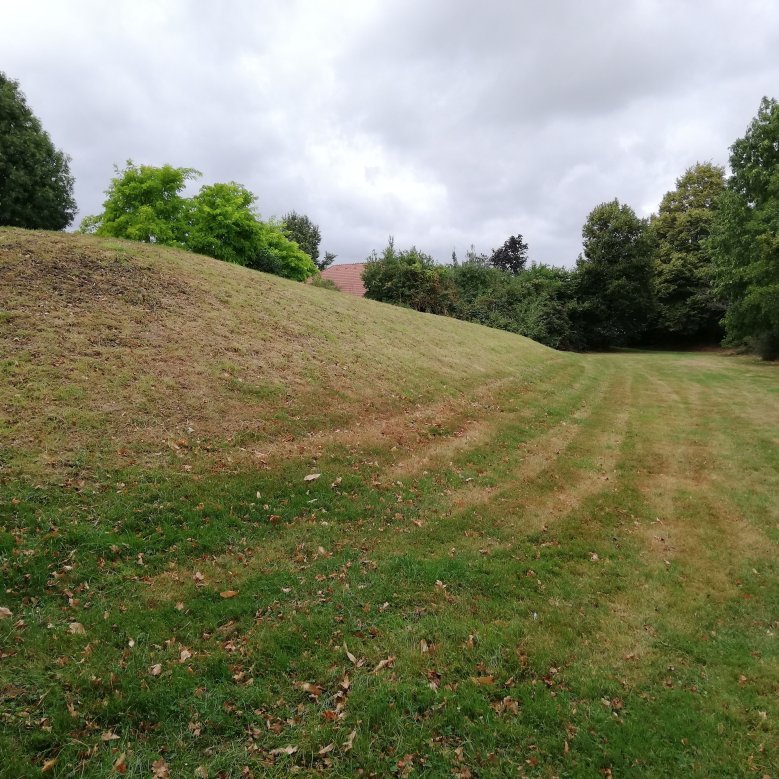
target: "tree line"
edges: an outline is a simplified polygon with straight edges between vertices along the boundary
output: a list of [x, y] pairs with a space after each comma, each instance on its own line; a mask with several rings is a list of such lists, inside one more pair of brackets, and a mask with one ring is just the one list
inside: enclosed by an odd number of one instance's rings
[[647, 219], [639, 218], [631, 207], [616, 200], [595, 206], [582, 228], [583, 249], [572, 270], [528, 262], [528, 246], [518, 233], [489, 255], [470, 250], [461, 263], [453, 252], [451, 265], [441, 265], [416, 247], [399, 251], [391, 238], [383, 252], [370, 255], [363, 276], [368, 298], [476, 322], [521, 334], [561, 350], [595, 350], [621, 346], [685, 346], [718, 343], [751, 349], [767, 359], [779, 358], [779, 103], [764, 97], [744, 136], [731, 145], [730, 176], [713, 163], [698, 163], [687, 169], [661, 201], [658, 212]]
[[533, 263], [528, 266], [528, 248], [521, 234], [510, 237], [488, 256], [471, 249], [461, 263], [454, 253], [451, 265], [439, 265], [428, 255], [415, 248], [398, 252], [391, 238], [384, 252], [369, 257], [364, 276], [368, 297], [429, 312], [448, 315], [519, 333], [558, 349], [589, 350], [651, 342], [670, 344], [712, 342], [722, 337], [719, 322], [725, 312], [713, 289], [710, 254], [703, 243], [710, 233], [713, 214], [712, 203], [724, 189], [724, 171], [708, 163], [695, 165], [678, 180], [677, 189], [665, 196], [658, 214], [650, 220], [640, 219], [630, 207], [616, 200], [598, 205], [587, 218], [582, 231], [583, 250], [573, 270]]
[[[698, 163], [684, 172], [650, 219], [640, 219], [631, 207], [616, 200], [595, 206], [582, 229], [583, 249], [573, 270], [529, 262], [528, 247], [521, 234], [513, 235], [489, 255], [470, 250], [461, 262], [453, 253], [452, 264], [442, 265], [415, 247], [399, 251], [391, 238], [383, 252], [370, 255], [363, 277], [369, 298], [451, 316], [519, 333], [558, 349], [585, 350], [648, 344], [673, 346], [720, 342], [753, 349], [768, 359], [779, 357], [779, 103], [765, 97], [744, 136], [731, 145], [730, 175], [712, 163]], [[188, 183], [201, 175], [194, 169], [128, 163], [111, 180], [101, 214], [84, 218], [80, 231], [172, 246], [297, 280], [310, 278], [333, 262], [335, 254], [319, 256], [320, 230], [306, 215], [291, 211], [280, 220], [263, 220], [256, 208], [257, 197], [238, 182], [209, 184], [190, 197], [182, 195]], [[68, 156], [56, 148], [27, 104], [17, 82], [0, 73], [0, 225], [62, 230], [72, 222], [76, 209]]]

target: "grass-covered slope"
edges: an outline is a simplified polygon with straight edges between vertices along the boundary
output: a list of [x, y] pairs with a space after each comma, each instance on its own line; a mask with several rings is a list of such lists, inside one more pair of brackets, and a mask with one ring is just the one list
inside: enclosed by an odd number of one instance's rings
[[0, 582], [0, 776], [270, 777], [290, 774], [344, 776], [772, 776], [777, 765], [779, 465], [779, 376], [774, 366], [713, 354], [564, 355], [508, 334], [291, 283], [186, 253], [75, 236], [0, 230]]
[[101, 469], [137, 464], [149, 467], [169, 463], [171, 449], [199, 468], [228, 468], [251, 461], [255, 450], [268, 454], [315, 446], [319, 434], [332, 438], [336, 429], [359, 435], [367, 424], [404, 425], [400, 417], [419, 410], [418, 425], [439, 423], [477, 389], [508, 378], [531, 379], [543, 362], [561, 358], [531, 341], [443, 318], [426, 316], [295, 283], [197, 255], [140, 244], [69, 235], [5, 230], [0, 231], [0, 319], [2, 326], [3, 387], [0, 402], [4, 418], [0, 441], [4, 475], [57, 474], [85, 479]]

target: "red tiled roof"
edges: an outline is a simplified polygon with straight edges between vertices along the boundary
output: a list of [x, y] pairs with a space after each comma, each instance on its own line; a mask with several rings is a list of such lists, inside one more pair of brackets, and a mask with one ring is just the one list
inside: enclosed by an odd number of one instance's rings
[[343, 264], [333, 265], [321, 272], [323, 278], [330, 279], [341, 291], [356, 295], [361, 297], [365, 295], [366, 290], [361, 278], [362, 273], [365, 267], [366, 263], [352, 263], [348, 264]]

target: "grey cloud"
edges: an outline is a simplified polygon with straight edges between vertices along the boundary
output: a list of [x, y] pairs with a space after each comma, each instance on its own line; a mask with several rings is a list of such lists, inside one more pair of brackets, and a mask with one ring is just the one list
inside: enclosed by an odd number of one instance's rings
[[597, 203], [617, 197], [647, 215], [687, 166], [702, 158], [725, 163], [728, 145], [743, 132], [763, 96], [779, 85], [779, 11], [773, 3], [756, 0], [741, 3], [655, 0], [522, 3], [456, 0], [340, 2], [238, 0], [226, 6], [175, 2], [57, 3], [53, 1], [6, 7], [0, 37], [5, 72], [17, 78], [56, 143], [72, 155], [81, 214], [98, 211], [114, 165], [126, 161], [192, 166], [204, 171], [203, 181], [237, 180], [256, 192], [263, 215], [279, 215], [292, 208], [308, 213], [322, 227], [323, 245], [344, 260], [361, 260], [392, 233], [400, 245], [414, 243], [442, 260], [474, 243], [484, 251], [500, 244], [508, 234], [522, 231], [536, 260], [569, 265], [579, 252], [582, 220]]

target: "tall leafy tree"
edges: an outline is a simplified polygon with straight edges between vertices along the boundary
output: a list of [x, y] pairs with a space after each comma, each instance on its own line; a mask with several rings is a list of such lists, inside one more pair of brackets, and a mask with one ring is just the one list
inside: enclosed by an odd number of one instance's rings
[[73, 193], [74, 181], [69, 169], [70, 158], [55, 147], [48, 133], [44, 131], [39, 120], [31, 111], [17, 81], [8, 78], [4, 73], [0, 72], [0, 224], [19, 227], [58, 230], [63, 229], [72, 222], [76, 209]]
[[516, 274], [522, 271], [527, 263], [528, 255], [528, 246], [524, 241], [520, 233], [515, 236], [510, 236], [500, 248], [494, 250], [488, 262], [494, 267], [504, 271]]
[[651, 247], [646, 221], [639, 218], [631, 208], [615, 200], [597, 206], [588, 216], [583, 228], [583, 253], [578, 259], [574, 279], [576, 301], [575, 322], [584, 348], [601, 348], [634, 343], [644, 333], [653, 310], [653, 300], [651, 286]]
[[779, 102], [764, 96], [757, 113], [744, 135], [731, 146], [730, 165], [732, 173], [720, 202], [709, 245], [713, 254], [717, 288], [729, 303], [724, 322], [728, 341], [733, 344], [748, 343], [766, 358], [779, 358]]
[[724, 168], [708, 163], [697, 163], [686, 170], [676, 183], [675, 189], [666, 193], [662, 200], [657, 215], [650, 221], [650, 229], [654, 242], [653, 285], [657, 308], [651, 335], [652, 339], [664, 341], [695, 341], [718, 340], [722, 337], [719, 322], [726, 310], [714, 292], [711, 253], [708, 244], [717, 204], [725, 186]]

